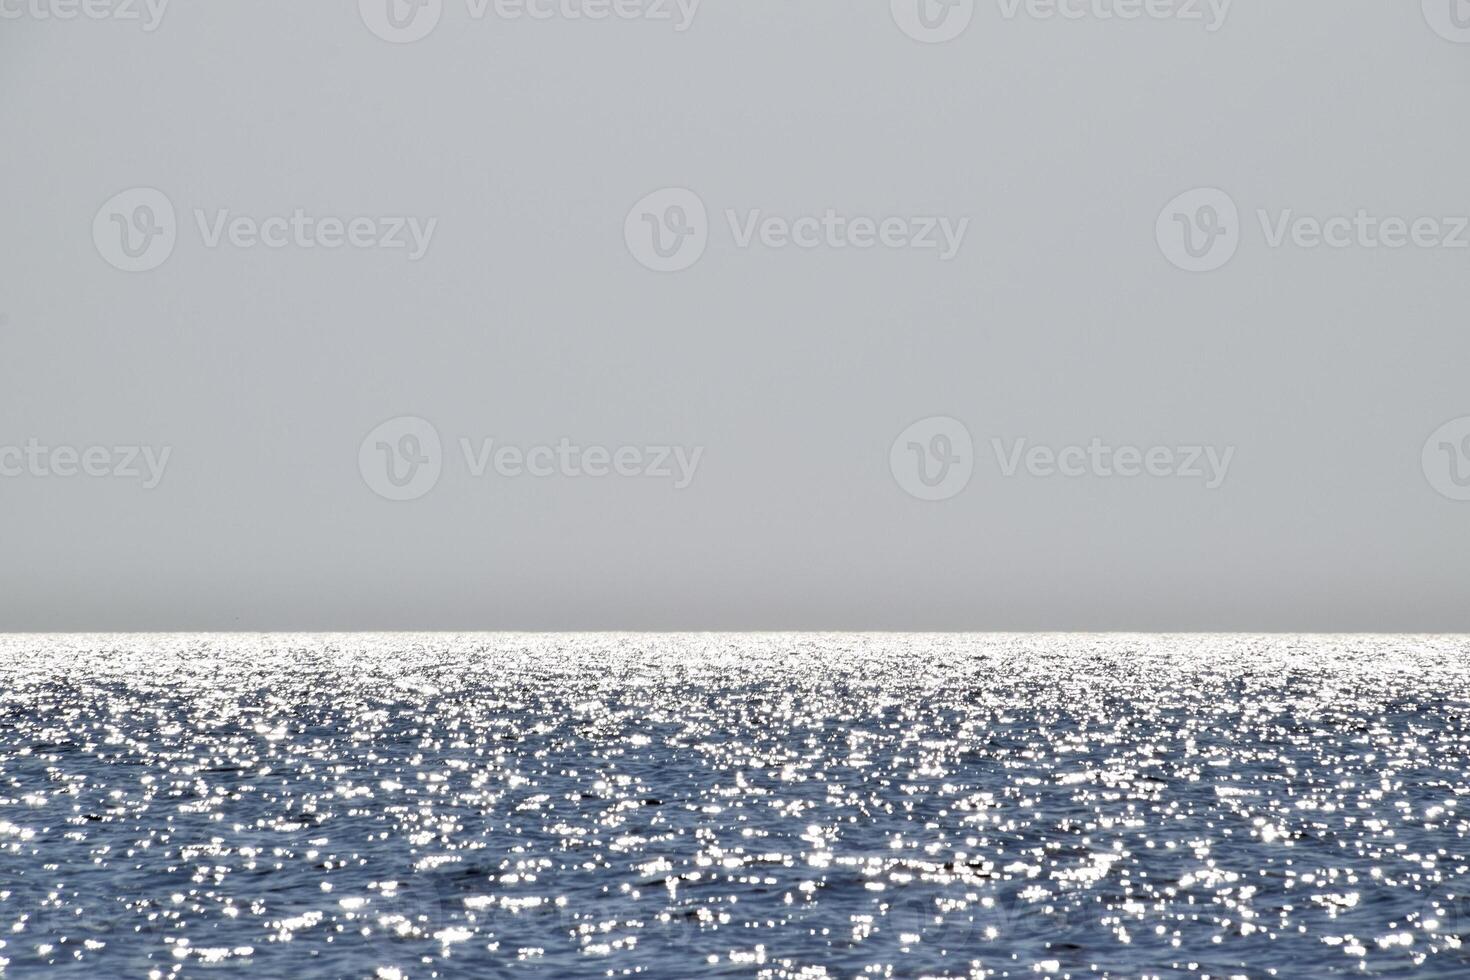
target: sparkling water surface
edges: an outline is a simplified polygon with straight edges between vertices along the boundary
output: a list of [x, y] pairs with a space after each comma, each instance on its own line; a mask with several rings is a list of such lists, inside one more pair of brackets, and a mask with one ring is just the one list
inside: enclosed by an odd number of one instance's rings
[[789, 635], [437, 635], [0, 636], [0, 955], [6, 975], [435, 977], [517, 975], [695, 977], [1470, 976], [1470, 860], [1466, 859], [1470, 640], [1460, 637]]

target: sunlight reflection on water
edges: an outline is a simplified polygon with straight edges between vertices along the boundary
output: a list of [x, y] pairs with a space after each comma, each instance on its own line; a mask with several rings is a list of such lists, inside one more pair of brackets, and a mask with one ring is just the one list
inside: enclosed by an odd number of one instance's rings
[[1465, 853], [1470, 640], [1447, 637], [724, 635], [464, 635], [0, 636], [0, 954], [12, 976], [43, 968], [101, 975], [193, 975], [205, 964], [273, 975], [446, 976], [525, 970], [555, 975], [990, 976], [1397, 974], [1419, 967], [1450, 977], [1468, 969], [1470, 864]]

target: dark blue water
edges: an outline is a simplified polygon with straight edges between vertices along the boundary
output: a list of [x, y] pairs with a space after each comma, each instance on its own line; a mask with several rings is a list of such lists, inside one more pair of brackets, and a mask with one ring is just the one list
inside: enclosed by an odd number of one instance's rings
[[1470, 641], [1421, 637], [443, 636], [0, 637], [0, 943], [6, 973], [114, 976], [578, 976], [905, 977], [1470, 975], [1470, 859], [1466, 859]]

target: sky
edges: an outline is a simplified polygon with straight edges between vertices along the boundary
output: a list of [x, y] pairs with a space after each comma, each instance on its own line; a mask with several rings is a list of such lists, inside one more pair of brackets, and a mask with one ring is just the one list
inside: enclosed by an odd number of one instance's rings
[[467, 0], [93, 4], [83, 16], [57, 0], [24, 0], [0, 19], [0, 214], [0, 631], [504, 629], [695, 629], [1470, 631], [1470, 330], [1470, 203], [1462, 165], [1469, 156], [1470, 5], [1458, 0], [1168, 3], [777, 0]]

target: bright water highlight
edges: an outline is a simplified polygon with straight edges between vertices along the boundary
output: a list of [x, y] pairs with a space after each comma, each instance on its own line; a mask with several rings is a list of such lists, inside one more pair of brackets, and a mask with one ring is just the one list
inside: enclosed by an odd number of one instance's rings
[[281, 636], [0, 636], [0, 953], [7, 975], [176, 976], [239, 973], [279, 976], [981, 977], [1467, 975], [1469, 938], [1470, 640], [1447, 637], [720, 635], [457, 635]]

